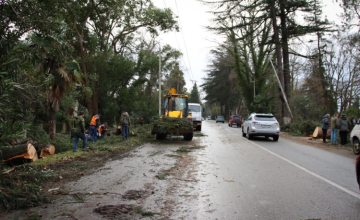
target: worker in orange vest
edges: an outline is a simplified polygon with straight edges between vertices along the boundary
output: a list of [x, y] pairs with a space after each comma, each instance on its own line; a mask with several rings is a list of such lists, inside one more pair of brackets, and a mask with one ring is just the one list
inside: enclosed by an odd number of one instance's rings
[[100, 115], [97, 114], [93, 116], [90, 122], [90, 142], [95, 141], [96, 143], [97, 139], [97, 129], [100, 125]]
[[102, 139], [104, 137], [106, 132], [107, 132], [107, 122], [103, 123], [105, 124], [100, 125], [98, 129], [99, 139]]

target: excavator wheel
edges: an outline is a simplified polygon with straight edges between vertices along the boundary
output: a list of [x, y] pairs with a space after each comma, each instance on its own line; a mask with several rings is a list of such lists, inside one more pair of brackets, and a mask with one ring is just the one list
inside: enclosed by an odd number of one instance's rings
[[190, 134], [184, 134], [184, 140], [189, 141], [191, 141], [193, 138], [193, 133], [188, 133]]

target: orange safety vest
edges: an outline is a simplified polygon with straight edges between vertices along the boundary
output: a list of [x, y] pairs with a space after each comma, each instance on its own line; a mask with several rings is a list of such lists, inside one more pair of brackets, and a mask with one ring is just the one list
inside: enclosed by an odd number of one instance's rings
[[93, 116], [90, 123], [90, 126], [96, 126], [96, 121], [98, 119], [94, 116]]
[[103, 125], [100, 125], [98, 129], [100, 134], [101, 132], [102, 134], [103, 129], [104, 131]]

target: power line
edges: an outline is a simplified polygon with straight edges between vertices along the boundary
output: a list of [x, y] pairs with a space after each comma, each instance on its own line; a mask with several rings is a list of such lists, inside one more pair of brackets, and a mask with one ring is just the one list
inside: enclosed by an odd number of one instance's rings
[[194, 79], [194, 78], [192, 70], [190, 61], [189, 57], [189, 53], [188, 52], [186, 43], [184, 35], [184, 33], [181, 22], [180, 15], [177, 3], [177, 1], [175, 0], [175, 3], [177, 11], [179, 18], [179, 24], [182, 35], [185, 47], [185, 50], [186, 52], [189, 65], [192, 78], [190, 77], [193, 81]]
[[[185, 70], [188, 75], [190, 79], [191, 82], [192, 77], [190, 75], [188, 69], [190, 68], [188, 68], [183, 56], [181, 56], [182, 61], [183, 60], [185, 68], [187, 69]], [[175, 32], [173, 32], [175, 39], [177, 43], [178, 48], [180, 51], [180, 47], [181, 48], [177, 37]], [[167, 5], [165, 1], [166, 0], [163, 0], [165, 6], [167, 9]], [[177, 10], [179, 17], [179, 24], [180, 22], [180, 17], [178, 9]], [[186, 47], [186, 45], [185, 43], [185, 49]], [[187, 49], [186, 49], [186, 53], [187, 53]], [[177, 3], [176, 6], [177, 8]], [[187, 56], [188, 58], [188, 53]], [[176, 1], [175, 2], [176, 4]], [[181, 25], [180, 26], [181, 28]], [[190, 67], [191, 69], [191, 66]]]

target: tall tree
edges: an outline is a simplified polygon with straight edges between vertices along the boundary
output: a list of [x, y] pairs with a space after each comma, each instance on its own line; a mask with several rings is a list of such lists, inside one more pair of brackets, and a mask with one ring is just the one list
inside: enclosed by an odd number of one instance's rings
[[[289, 41], [293, 38], [323, 30], [325, 28], [319, 25], [315, 26], [307, 24], [300, 24], [296, 18], [295, 14], [298, 12], [305, 14], [313, 11], [309, 4], [310, 0], [271, 0], [249, 1], [245, 0], [237, 1], [231, 1], [223, 0], [215, 3], [206, 1], [204, 0], [203, 2], [216, 5], [216, 11], [213, 13], [217, 16], [215, 20], [216, 24], [213, 29], [227, 31], [230, 29], [242, 29], [246, 26], [257, 25], [259, 28], [265, 22], [270, 19], [272, 23], [273, 30], [273, 38], [267, 43], [271, 43], [275, 44], [275, 49], [276, 53], [278, 74], [287, 99], [289, 99], [291, 92], [291, 86], [290, 61], [289, 56], [292, 52], [289, 47]], [[243, 13], [248, 11], [253, 11], [256, 15], [255, 19], [249, 19], [244, 23], [238, 25], [225, 27], [222, 25], [224, 20], [229, 19], [227, 20], [239, 19]], [[281, 99], [282, 104], [280, 110], [284, 123], [289, 123], [289, 112], [286, 110], [284, 100]]]
[[196, 82], [195, 82], [191, 91], [191, 93], [189, 101], [191, 103], [201, 103], [200, 99], [200, 95], [198, 90]]

